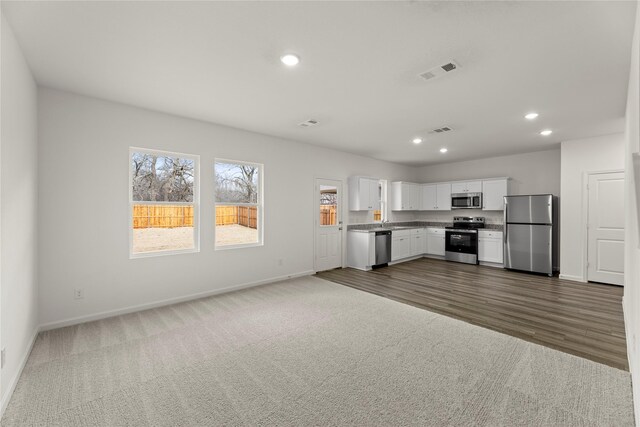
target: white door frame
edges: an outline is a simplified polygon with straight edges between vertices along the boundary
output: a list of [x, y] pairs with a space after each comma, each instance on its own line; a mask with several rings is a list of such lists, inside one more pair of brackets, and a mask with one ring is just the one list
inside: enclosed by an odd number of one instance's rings
[[329, 180], [336, 181], [341, 183], [341, 188], [339, 204], [339, 221], [342, 221], [341, 242], [341, 267], [344, 268], [346, 267], [345, 259], [346, 255], [346, 237], [347, 227], [345, 219], [345, 214], [347, 211], [344, 205], [346, 200], [345, 193], [347, 190], [344, 179], [339, 178], [314, 175], [312, 186], [313, 201], [312, 216], [313, 238], [313, 271], [317, 273], [316, 262], [317, 238], [317, 225], [319, 209], [319, 206], [317, 205], [318, 201], [316, 197], [316, 184], [318, 180]]
[[[583, 250], [582, 259], [583, 257], [582, 281], [588, 283], [588, 249], [589, 241], [588, 243], [589, 235], [588, 225], [589, 219], [588, 215], [589, 209], [589, 190], [588, 185], [590, 176], [603, 174], [616, 173], [625, 173], [624, 169], [613, 169], [611, 170], [589, 171], [583, 173], [582, 204], [582, 224], [583, 235], [582, 233]], [[626, 180], [626, 173], [625, 178]]]

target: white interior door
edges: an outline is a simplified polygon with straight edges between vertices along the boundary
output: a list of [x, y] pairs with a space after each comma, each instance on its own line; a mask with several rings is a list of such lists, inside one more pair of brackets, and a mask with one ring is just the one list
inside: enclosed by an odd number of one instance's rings
[[588, 255], [587, 280], [618, 285], [624, 285], [624, 172], [593, 174], [589, 175], [588, 192], [588, 244], [587, 251]]
[[316, 179], [314, 196], [315, 202], [315, 271], [322, 271], [342, 267], [342, 220], [341, 216], [342, 204], [342, 181], [323, 179]]

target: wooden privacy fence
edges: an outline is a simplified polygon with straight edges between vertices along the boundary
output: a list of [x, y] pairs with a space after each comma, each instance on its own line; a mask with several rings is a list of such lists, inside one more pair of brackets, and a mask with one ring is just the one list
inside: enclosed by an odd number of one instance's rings
[[337, 225], [337, 216], [336, 205], [320, 205], [320, 225]]
[[184, 227], [193, 227], [193, 206], [177, 205], [133, 205], [133, 228], [161, 228]]
[[[336, 205], [320, 205], [320, 225], [337, 225], [337, 209]], [[375, 221], [381, 221], [381, 210], [375, 210], [373, 216]]]
[[[133, 205], [133, 226], [135, 229], [142, 228], [160, 228], [189, 227], [193, 227], [193, 207], [181, 205]], [[237, 224], [256, 229], [257, 227], [257, 207], [237, 206], [216, 206], [216, 225], [224, 225]]]
[[[133, 205], [133, 226], [135, 229], [142, 228], [160, 228], [189, 227], [193, 226], [193, 206], [177, 205]], [[216, 207], [216, 225], [229, 225], [236, 224], [256, 229], [257, 227], [257, 207], [251, 206], [232, 206], [220, 205]], [[337, 225], [337, 211], [335, 205], [320, 205], [320, 221], [321, 225]]]
[[216, 206], [216, 226], [221, 225], [227, 225], [236, 224], [256, 229], [257, 227], [257, 207], [251, 206], [226, 206], [222, 205], [220, 206]]

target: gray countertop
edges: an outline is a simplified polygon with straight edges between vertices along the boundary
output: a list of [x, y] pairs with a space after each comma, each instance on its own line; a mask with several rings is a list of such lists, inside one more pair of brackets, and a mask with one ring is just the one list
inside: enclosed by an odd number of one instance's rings
[[[379, 223], [367, 224], [356, 224], [347, 226], [347, 231], [360, 232], [372, 232], [386, 230], [390, 230], [390, 231], [414, 228], [444, 228], [452, 225], [452, 223], [444, 222], [420, 221], [413, 221], [409, 222], [400, 222], [388, 223], [383, 226]], [[485, 230], [492, 230], [503, 231], [503, 224], [485, 224]]]

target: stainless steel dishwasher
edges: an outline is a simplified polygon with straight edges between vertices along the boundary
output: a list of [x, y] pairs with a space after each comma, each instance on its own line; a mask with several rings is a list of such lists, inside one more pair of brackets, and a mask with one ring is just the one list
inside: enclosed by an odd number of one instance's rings
[[392, 235], [392, 231], [375, 231], [375, 265], [372, 266], [372, 268], [378, 268], [387, 266], [391, 259]]

